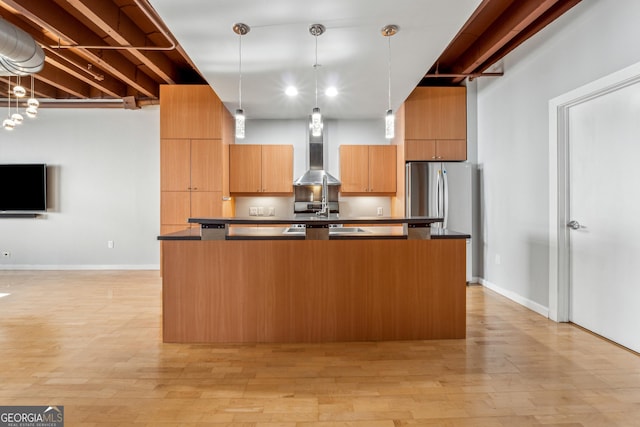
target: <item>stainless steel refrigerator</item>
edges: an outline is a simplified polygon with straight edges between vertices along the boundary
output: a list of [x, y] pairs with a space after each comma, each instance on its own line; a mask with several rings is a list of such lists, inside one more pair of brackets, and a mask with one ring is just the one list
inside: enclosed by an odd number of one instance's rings
[[[470, 164], [465, 162], [407, 162], [406, 167], [406, 180], [405, 211], [407, 217], [423, 216], [444, 218], [444, 222], [431, 225], [436, 229], [431, 231], [434, 233], [438, 232], [437, 228], [442, 228], [471, 235], [472, 229], [472, 169]], [[471, 240], [467, 239], [467, 281], [472, 281], [471, 268]]]

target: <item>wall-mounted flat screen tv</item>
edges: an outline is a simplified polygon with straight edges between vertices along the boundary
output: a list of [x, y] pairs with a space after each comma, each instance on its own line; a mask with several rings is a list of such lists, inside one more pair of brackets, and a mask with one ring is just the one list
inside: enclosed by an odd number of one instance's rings
[[33, 212], [42, 211], [46, 211], [46, 197], [47, 193], [46, 164], [0, 164], [0, 211], [28, 211]]

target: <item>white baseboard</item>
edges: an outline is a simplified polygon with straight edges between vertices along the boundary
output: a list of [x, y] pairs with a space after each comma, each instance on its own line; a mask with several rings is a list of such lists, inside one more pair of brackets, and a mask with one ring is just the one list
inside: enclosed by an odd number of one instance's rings
[[518, 294], [512, 291], [503, 288], [482, 278], [479, 278], [479, 283], [483, 286], [515, 302], [545, 317], [549, 318], [549, 311], [548, 307], [545, 307]]
[[0, 265], [0, 270], [158, 270], [160, 269], [159, 265], [152, 264], [154, 265]]

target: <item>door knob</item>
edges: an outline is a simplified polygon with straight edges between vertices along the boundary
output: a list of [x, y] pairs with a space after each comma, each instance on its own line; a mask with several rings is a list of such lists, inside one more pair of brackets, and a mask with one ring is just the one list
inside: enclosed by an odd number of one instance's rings
[[569, 227], [574, 230], [577, 230], [582, 228], [586, 228], [585, 226], [581, 225], [578, 221], [574, 220], [572, 220], [566, 225]]

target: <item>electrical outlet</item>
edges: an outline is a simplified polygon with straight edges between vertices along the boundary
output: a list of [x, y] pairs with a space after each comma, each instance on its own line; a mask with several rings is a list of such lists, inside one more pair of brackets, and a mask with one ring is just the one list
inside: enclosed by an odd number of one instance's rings
[[2, 257], [9, 257], [11, 256], [11, 252], [7, 251], [3, 251], [2, 253]]
[[249, 215], [252, 216], [257, 216], [258, 214], [258, 208], [256, 207], [250, 207], [249, 210]]
[[382, 207], [378, 207], [377, 210], [377, 216], [383, 216], [383, 209]]
[[113, 240], [109, 240], [107, 243], [107, 247], [110, 249], [114, 248], [114, 242]]
[[275, 216], [275, 207], [272, 206], [268, 208], [268, 216]]
[[264, 207], [260, 206], [259, 208], [258, 206], [258, 216], [264, 216]]
[[501, 256], [498, 254], [496, 254], [495, 257], [495, 263], [496, 265], [500, 265], [501, 263]]

